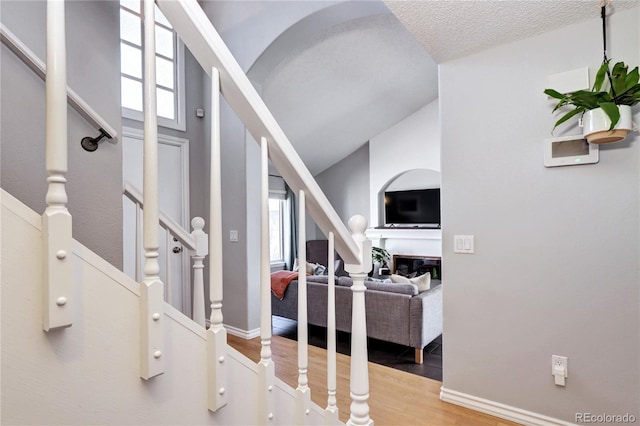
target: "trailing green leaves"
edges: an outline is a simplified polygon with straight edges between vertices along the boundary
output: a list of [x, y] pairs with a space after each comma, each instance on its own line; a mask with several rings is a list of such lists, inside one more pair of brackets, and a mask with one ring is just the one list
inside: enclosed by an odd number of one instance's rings
[[611, 102], [605, 102], [600, 104], [600, 108], [604, 111], [611, 120], [611, 124], [609, 130], [612, 130], [618, 122], [620, 117], [620, 113], [618, 107], [615, 103]]
[[565, 122], [574, 116], [582, 113], [586, 111], [583, 107], [579, 107], [575, 109], [570, 111], [561, 117], [555, 124], [554, 129], [561, 124]]
[[598, 93], [601, 89], [605, 77], [608, 70], [608, 67], [610, 60], [606, 60], [608, 61], [603, 62], [596, 75], [595, 82], [594, 81], [593, 91]]
[[[619, 105], [633, 106], [640, 103], [640, 78], [638, 66], [628, 73], [628, 67], [622, 62], [617, 62], [610, 71], [609, 67], [609, 59], [601, 65], [596, 74], [592, 90], [580, 90], [564, 94], [552, 89], [546, 89], [544, 93], [558, 101], [553, 110], [554, 112], [566, 106], [571, 106], [575, 108], [562, 115], [554, 125], [554, 129], [571, 118], [588, 110], [601, 108], [611, 120], [610, 130], [614, 128], [620, 119]], [[608, 85], [608, 90], [603, 89], [606, 81]]]

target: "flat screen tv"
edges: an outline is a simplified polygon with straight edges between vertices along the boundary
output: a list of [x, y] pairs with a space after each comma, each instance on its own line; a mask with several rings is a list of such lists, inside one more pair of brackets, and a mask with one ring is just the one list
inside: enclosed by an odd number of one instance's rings
[[440, 201], [440, 188], [433, 189], [412, 190], [400, 191], [391, 191], [385, 192], [385, 226], [400, 225], [418, 226], [429, 227], [440, 227], [441, 222]]

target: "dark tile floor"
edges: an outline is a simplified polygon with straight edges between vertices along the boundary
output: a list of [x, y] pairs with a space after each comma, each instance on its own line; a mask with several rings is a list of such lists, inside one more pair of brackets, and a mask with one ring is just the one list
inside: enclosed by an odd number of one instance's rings
[[[432, 379], [442, 381], [442, 337], [441, 335], [423, 349], [424, 353], [424, 361], [422, 365], [414, 363], [414, 349], [409, 347], [373, 339], [368, 339], [368, 355], [369, 361]], [[272, 316], [272, 334], [295, 340], [297, 339], [297, 321], [276, 316]], [[309, 344], [317, 347], [326, 348], [326, 328], [309, 325]], [[338, 352], [346, 355], [350, 354], [350, 334], [338, 331], [336, 342]]]

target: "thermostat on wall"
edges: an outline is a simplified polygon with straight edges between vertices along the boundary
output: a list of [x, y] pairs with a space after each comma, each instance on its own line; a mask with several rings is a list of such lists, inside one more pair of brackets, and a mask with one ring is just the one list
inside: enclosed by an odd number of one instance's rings
[[591, 164], [599, 162], [599, 152], [598, 145], [589, 143], [584, 139], [582, 135], [574, 135], [561, 137], [544, 139], [544, 167], [550, 167]]

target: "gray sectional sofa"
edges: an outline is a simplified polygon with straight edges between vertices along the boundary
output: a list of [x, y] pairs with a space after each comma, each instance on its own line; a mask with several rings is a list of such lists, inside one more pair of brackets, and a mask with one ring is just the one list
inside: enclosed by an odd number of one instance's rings
[[[423, 348], [441, 334], [443, 329], [442, 308], [442, 286], [439, 280], [432, 280], [430, 290], [420, 293], [415, 285], [366, 281], [365, 299], [368, 337], [403, 345], [415, 348], [416, 363], [422, 363]], [[307, 276], [308, 324], [326, 327], [327, 321], [327, 276]], [[336, 326], [339, 331], [351, 332], [352, 301], [351, 278], [341, 276], [336, 278]], [[272, 314], [279, 316], [297, 320], [298, 281], [294, 280], [288, 285], [282, 301], [272, 294]]]

